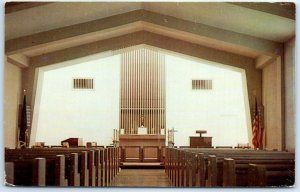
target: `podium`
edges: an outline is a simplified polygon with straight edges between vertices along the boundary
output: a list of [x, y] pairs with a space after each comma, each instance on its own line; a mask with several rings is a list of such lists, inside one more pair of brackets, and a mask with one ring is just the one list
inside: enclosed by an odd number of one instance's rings
[[81, 146], [83, 145], [83, 141], [82, 138], [68, 138], [68, 139], [61, 141], [61, 145], [63, 145], [63, 143], [68, 143], [69, 145], [69, 147], [76, 147]]
[[195, 132], [201, 135], [199, 137], [194, 136], [190, 136], [190, 147], [193, 148], [211, 148], [212, 146], [212, 137], [203, 137], [202, 134], [207, 133], [207, 131], [203, 130], [198, 130]]

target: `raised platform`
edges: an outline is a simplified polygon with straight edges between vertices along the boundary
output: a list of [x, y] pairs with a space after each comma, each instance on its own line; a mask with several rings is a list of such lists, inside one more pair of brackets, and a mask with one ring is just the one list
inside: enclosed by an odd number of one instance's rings
[[123, 169], [164, 169], [164, 164], [160, 162], [121, 162], [120, 164], [120, 168]]

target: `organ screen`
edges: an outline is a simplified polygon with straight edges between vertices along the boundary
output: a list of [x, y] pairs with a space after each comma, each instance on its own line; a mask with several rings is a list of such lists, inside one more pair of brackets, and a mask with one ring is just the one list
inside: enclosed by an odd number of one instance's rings
[[164, 55], [157, 51], [146, 48], [141, 48], [139, 49], [123, 52], [121, 58], [121, 98], [120, 113], [120, 128], [123, 128], [125, 134], [137, 134], [138, 130], [138, 127], [147, 127], [147, 134], [161, 134], [161, 129], [165, 129], [166, 120], [165, 115], [165, 62]]

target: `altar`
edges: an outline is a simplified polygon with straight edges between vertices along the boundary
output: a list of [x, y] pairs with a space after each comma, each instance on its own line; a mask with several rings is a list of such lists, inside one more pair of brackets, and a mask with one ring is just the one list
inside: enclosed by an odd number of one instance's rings
[[165, 135], [160, 135], [140, 134], [122, 134], [124, 135], [119, 135], [119, 145], [121, 149], [121, 162], [161, 162], [162, 160], [162, 150], [165, 146], [166, 139], [165, 141]]

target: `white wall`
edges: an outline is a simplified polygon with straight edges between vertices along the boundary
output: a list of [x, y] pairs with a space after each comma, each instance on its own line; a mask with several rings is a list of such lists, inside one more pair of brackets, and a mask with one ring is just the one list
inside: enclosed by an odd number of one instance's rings
[[[228, 69], [220, 68], [225, 66], [209, 63], [189, 60], [169, 55], [166, 55], [166, 120], [167, 128], [174, 128], [179, 131], [175, 135], [175, 145], [180, 145], [185, 146], [189, 145], [189, 136], [196, 136], [195, 131], [200, 129], [207, 130], [206, 136], [213, 136], [213, 146], [235, 146], [239, 143], [248, 143], [249, 139], [248, 132], [251, 128], [250, 117], [245, 117], [248, 113], [244, 97], [243, 86], [246, 82], [242, 82], [244, 73]], [[44, 141], [49, 145], [55, 145], [60, 144], [60, 141], [69, 137], [78, 137], [83, 138], [84, 142], [91, 141], [96, 141], [100, 145], [106, 145], [111, 144], [113, 129], [120, 127], [119, 126], [120, 56], [113, 56], [58, 69], [44, 72], [42, 91], [40, 102], [40, 107], [36, 109], [39, 113], [37, 124], [36, 141]], [[72, 77], [90, 77], [95, 79], [95, 90], [72, 90]], [[213, 79], [213, 90], [192, 90], [192, 79]]]
[[[222, 68], [215, 66], [211, 63], [206, 65], [207, 61], [197, 62], [177, 57], [166, 55], [166, 122], [169, 129], [173, 127], [177, 130], [174, 141], [177, 146], [189, 146], [189, 136], [197, 136], [195, 130], [207, 130], [207, 134], [202, 136], [213, 136], [212, 142], [213, 146], [235, 146], [239, 143], [249, 143], [249, 138], [248, 131], [250, 124], [246, 117], [246, 111], [244, 100], [244, 95], [243, 90], [242, 73]], [[192, 90], [192, 79], [213, 79], [213, 90]]]
[[[82, 138], [84, 142], [95, 141], [100, 145], [108, 145], [112, 143], [113, 129], [119, 128], [119, 112], [120, 56], [114, 56], [105, 58], [89, 61], [74, 65], [44, 72], [43, 79], [43, 84], [41, 92], [40, 105], [38, 110], [39, 114], [37, 121], [36, 142], [46, 142], [46, 145], [59, 145], [61, 140], [71, 137], [75, 137]], [[85, 90], [73, 89], [72, 84], [74, 78], [94, 78], [95, 90]]]
[[18, 113], [20, 101], [21, 87], [21, 70], [20, 68], [5, 61], [5, 67], [4, 71], [5, 77], [4, 92], [4, 128], [5, 132], [4, 137], [5, 143], [5, 147], [12, 148], [18, 147], [17, 146], [17, 142], [18, 120]]

